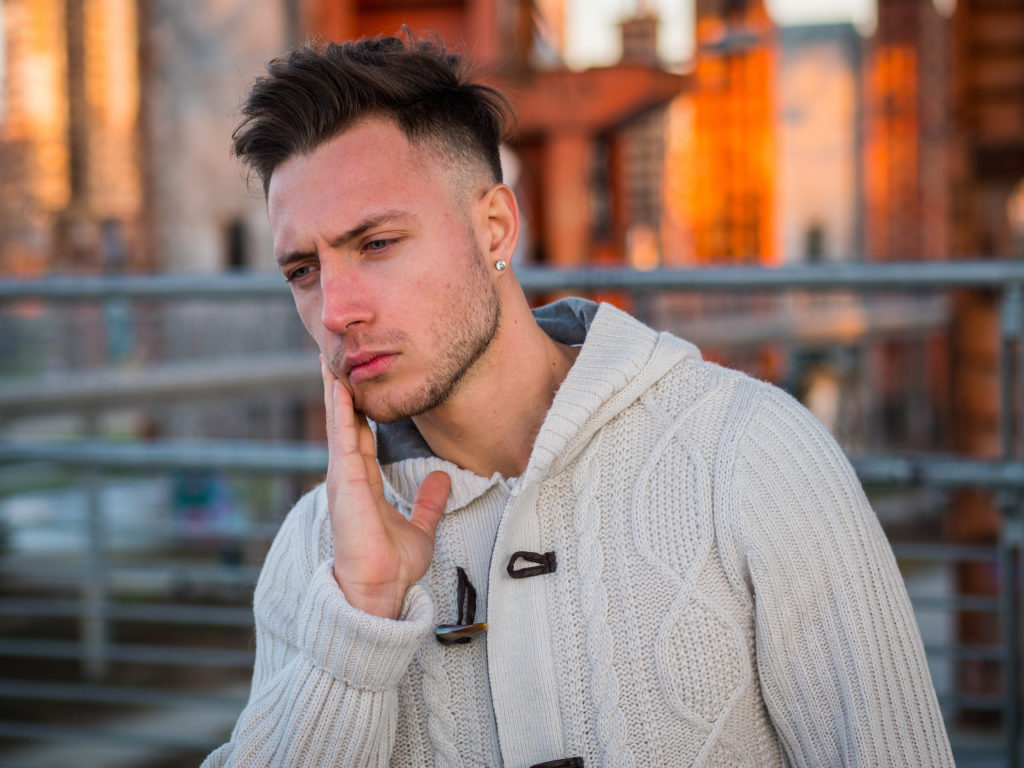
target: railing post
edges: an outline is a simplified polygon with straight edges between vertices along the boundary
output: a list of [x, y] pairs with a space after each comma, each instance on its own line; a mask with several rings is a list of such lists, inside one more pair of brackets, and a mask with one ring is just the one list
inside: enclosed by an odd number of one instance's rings
[[[1004, 656], [1006, 764], [1010, 768], [1021, 768], [1020, 720], [1022, 687], [1018, 659], [1020, 640], [1020, 602], [1018, 578], [1021, 546], [1024, 541], [1024, 498], [1018, 493], [1004, 494], [1000, 501], [1001, 515], [1001, 528], [999, 540], [999, 562], [1003, 651]], [[1024, 377], [1019, 366], [1015, 365], [1024, 335], [1024, 287], [1015, 281], [1006, 287], [1000, 309], [1001, 335], [999, 374], [1001, 403], [1000, 440], [1004, 460], [1019, 458], [1018, 439], [1024, 436], [1024, 424], [1018, 424], [1018, 418], [1024, 418], [1024, 401], [1017, 415], [1017, 390]]]
[[82, 604], [81, 633], [83, 672], [89, 679], [101, 679], [106, 676], [108, 667], [107, 648], [108, 642], [106, 556], [105, 528], [101, 498], [101, 484], [99, 472], [91, 469], [85, 476], [86, 507], [87, 566], [85, 579], [82, 585]]
[[1000, 307], [1000, 326], [1001, 338], [999, 372], [1000, 382], [1001, 413], [1005, 417], [1000, 420], [1000, 441], [1004, 460], [1013, 458], [1017, 450], [1017, 439], [1020, 435], [1015, 417], [1015, 389], [1014, 384], [1015, 372], [1019, 377], [1020, 371], [1014, 371], [1015, 353], [1024, 332], [1024, 286], [1020, 283], [1011, 283], [1005, 288]]
[[1015, 503], [1007, 508], [1009, 513], [1004, 518], [1004, 531], [1000, 557], [1002, 561], [1004, 587], [1006, 594], [1003, 607], [1006, 633], [1005, 646], [1008, 660], [1006, 697], [1007, 701], [1007, 737], [1009, 756], [1007, 764], [1010, 768], [1020, 768], [1022, 759], [1021, 738], [1021, 699], [1022, 691], [1019, 660], [1021, 611], [1019, 582], [1021, 545], [1024, 541], [1024, 508], [1019, 495]]

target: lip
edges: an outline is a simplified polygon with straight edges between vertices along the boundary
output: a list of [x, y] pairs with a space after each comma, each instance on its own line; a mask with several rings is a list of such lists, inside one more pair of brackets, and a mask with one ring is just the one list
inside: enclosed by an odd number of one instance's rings
[[397, 353], [378, 352], [380, 353], [364, 353], [351, 357], [346, 357], [344, 368], [349, 381], [354, 384], [379, 376], [388, 371], [397, 358]]

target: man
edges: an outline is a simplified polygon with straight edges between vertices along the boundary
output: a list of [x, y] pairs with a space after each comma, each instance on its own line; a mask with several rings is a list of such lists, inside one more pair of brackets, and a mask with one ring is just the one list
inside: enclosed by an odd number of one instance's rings
[[515, 196], [502, 182], [498, 153], [504, 102], [493, 90], [465, 81], [461, 61], [434, 44], [392, 38], [300, 48], [273, 63], [249, 95], [233, 147], [264, 183], [276, 255], [305, 326], [320, 346], [330, 460], [326, 482], [297, 503], [271, 548], [255, 595], [257, 657], [251, 696], [229, 742], [209, 757], [207, 766], [696, 766], [953, 765], [913, 614], [890, 549], [847, 462], [822, 427], [780, 390], [703, 361], [692, 344], [648, 328], [612, 307], [571, 299], [531, 313], [511, 266], [519, 224]]

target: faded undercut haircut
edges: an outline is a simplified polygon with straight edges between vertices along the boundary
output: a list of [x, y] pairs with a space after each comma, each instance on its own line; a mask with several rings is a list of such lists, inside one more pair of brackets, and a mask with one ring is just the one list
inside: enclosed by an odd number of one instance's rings
[[498, 148], [511, 110], [505, 98], [494, 88], [470, 81], [464, 57], [448, 52], [440, 42], [416, 39], [409, 33], [407, 41], [396, 37], [377, 37], [339, 43], [306, 43], [269, 62], [266, 74], [256, 80], [241, 108], [243, 118], [232, 134], [232, 151], [260, 177], [265, 195], [275, 168], [293, 156], [312, 153], [365, 118], [392, 119], [413, 145], [424, 148], [465, 172], [476, 170], [489, 174], [494, 185], [503, 181]]

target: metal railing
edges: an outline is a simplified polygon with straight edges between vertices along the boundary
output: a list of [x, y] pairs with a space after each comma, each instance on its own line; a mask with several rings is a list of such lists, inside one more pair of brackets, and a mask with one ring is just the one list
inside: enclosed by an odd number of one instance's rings
[[[999, 571], [999, 595], [912, 595], [917, 611], [970, 612], [999, 617], [998, 642], [986, 645], [925, 641], [930, 659], [972, 659], [999, 664], [1003, 687], [999, 693], [965, 695], [954, 688], [940, 692], [944, 710], [951, 717], [966, 709], [997, 715], [1001, 724], [995, 741], [953, 737], [959, 764], [1021, 766], [1020, 595], [1020, 552], [1024, 528], [1024, 465], [1018, 452], [1024, 428], [1013, 404], [1021, 391], [1024, 329], [1024, 262], [983, 261], [966, 263], [854, 264], [809, 267], [676, 269], [641, 272], [625, 269], [516, 271], [527, 292], [620, 291], [642, 302], [667, 291], [708, 295], [839, 291], [867, 295], [897, 291], [932, 294], [979, 289], [1001, 295], [998, 334], [1001, 459], [993, 461], [954, 455], [864, 455], [853, 458], [860, 478], [867, 486], [942, 492], [968, 488], [994, 492], [1001, 517], [998, 540], [990, 546], [969, 546], [937, 542], [894, 545], [902, 564], [988, 563]], [[192, 692], [157, 688], [141, 689], [102, 680], [112, 664], [205, 665], [246, 669], [251, 663], [251, 650], [114, 642], [109, 628], [117, 622], [248, 627], [248, 608], [118, 600], [111, 587], [119, 578], [138, 579], [143, 571], [179, 578], [252, 587], [257, 567], [246, 564], [156, 562], [147, 566], [113, 561], [106, 545], [108, 531], [101, 495], [104, 478], [125, 473], [144, 475], [199, 468], [264, 477], [269, 474], [316, 475], [326, 467], [326, 450], [309, 444], [208, 440], [117, 441], [92, 437], [57, 439], [0, 437], [0, 467], [58, 467], [73, 474], [85, 492], [86, 552], [73, 563], [43, 563], [48, 578], [80, 584], [79, 598], [29, 595], [0, 597], [0, 618], [80, 619], [76, 639], [0, 638], [0, 659], [79, 660], [94, 681], [73, 683], [13, 678], [0, 680], [0, 698], [186, 709], [214, 703], [238, 710], [242, 697], [236, 692]], [[110, 366], [70, 384], [43, 373], [0, 380], [0, 424], [15, 424], [25, 416], [68, 410], [84, 412], [143, 404], [155, 398], [181, 401], [270, 389], [315, 395], [318, 383], [311, 354], [282, 354], [279, 349], [225, 368], [185, 359], [138, 371]], [[125, 303], [287, 301], [290, 295], [276, 274], [85, 278], [53, 278], [37, 282], [0, 281], [0, 307]], [[98, 729], [88, 736], [71, 726], [0, 720], [0, 738], [45, 742], [96, 740], [126, 744], [144, 742], [168, 750], [173, 739]], [[266, 546], [275, 523], [260, 520], [237, 527], [230, 536]], [[0, 576], [33, 574], [32, 562], [0, 562]], [[215, 744], [194, 735], [175, 746], [199, 751]], [[167, 533], [181, 536], [172, 524]]]

